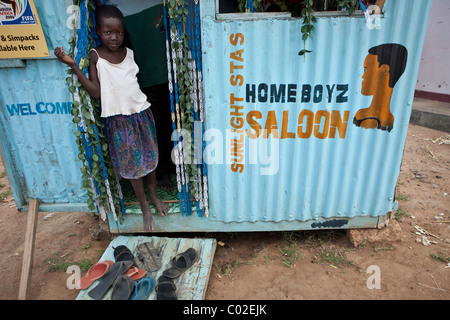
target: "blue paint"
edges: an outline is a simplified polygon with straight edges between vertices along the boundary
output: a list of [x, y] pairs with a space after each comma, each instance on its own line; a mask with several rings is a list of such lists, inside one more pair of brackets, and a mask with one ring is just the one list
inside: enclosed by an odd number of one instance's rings
[[6, 104], [6, 107], [10, 116], [31, 116], [44, 114], [55, 115], [66, 114], [70, 114], [73, 102], [72, 101], [64, 102], [45, 102], [41, 101], [33, 105], [29, 103]]

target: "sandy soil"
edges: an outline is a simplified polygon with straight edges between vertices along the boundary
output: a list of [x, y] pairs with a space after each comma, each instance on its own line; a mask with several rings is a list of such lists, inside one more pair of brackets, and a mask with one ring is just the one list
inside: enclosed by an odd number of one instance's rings
[[[387, 228], [380, 230], [276, 232], [253, 233], [230, 233], [200, 234], [204, 237], [214, 237], [219, 241], [205, 299], [399, 299], [427, 299], [446, 300], [450, 298], [450, 268], [445, 268], [450, 261], [450, 145], [431, 141], [443, 137], [450, 138], [446, 133], [422, 127], [410, 125], [401, 172], [397, 186], [397, 199], [400, 209], [397, 213], [398, 221], [393, 218]], [[79, 290], [67, 288], [66, 282], [69, 275], [65, 271], [68, 265], [75, 263], [96, 263], [111, 240], [110, 234], [100, 233], [95, 239], [91, 236], [99, 225], [99, 220], [85, 213], [39, 213], [29, 298], [34, 300], [75, 299]], [[17, 300], [26, 228], [27, 213], [17, 211], [12, 196], [7, 194], [0, 205], [0, 300]], [[2, 195], [10, 189], [4, 174], [0, 179]], [[429, 235], [419, 234], [415, 226], [422, 227]], [[368, 285], [379, 285], [380, 289], [369, 289]], [[60, 271], [51, 271], [60, 266]], [[374, 280], [378, 274], [379, 283]]]

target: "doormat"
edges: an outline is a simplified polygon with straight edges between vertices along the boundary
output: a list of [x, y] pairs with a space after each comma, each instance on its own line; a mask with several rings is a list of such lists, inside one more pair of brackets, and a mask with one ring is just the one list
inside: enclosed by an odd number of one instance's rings
[[[176, 176], [174, 175], [170, 175], [170, 179], [172, 183], [173, 187], [171, 190], [164, 189], [159, 187], [157, 188], [157, 192], [160, 199], [169, 205], [169, 214], [176, 213], [181, 213], [179, 202], [179, 196], [178, 194]], [[131, 183], [127, 180], [123, 179], [120, 182], [125, 205], [125, 214], [143, 214], [139, 204]], [[194, 200], [191, 203], [192, 208], [192, 212], [198, 212]], [[153, 214], [157, 214], [154, 205], [150, 204], [150, 207]], [[149, 191], [146, 185], [146, 194], [148, 200], [149, 198]]]
[[[156, 280], [162, 275], [163, 271], [171, 267], [172, 258], [176, 255], [185, 251], [189, 248], [194, 248], [198, 254], [198, 258], [196, 262], [182, 274], [173, 280], [176, 287], [177, 300], [203, 300], [205, 297], [213, 260], [216, 248], [216, 239], [202, 239], [155, 237], [135, 236], [137, 237], [119, 236], [111, 242], [98, 262], [108, 260], [115, 261], [114, 254], [114, 249], [120, 245], [124, 245], [129, 248], [135, 257], [135, 261], [138, 267], [145, 270], [144, 264], [138, 257], [136, 247], [140, 244], [147, 242], [151, 243], [161, 255], [161, 267], [156, 271], [146, 273]], [[93, 300], [87, 293], [97, 286], [101, 278], [93, 283], [89, 288], [81, 291], [75, 300]], [[146, 300], [158, 300], [154, 287]], [[111, 300], [111, 289], [109, 289], [102, 300]]]

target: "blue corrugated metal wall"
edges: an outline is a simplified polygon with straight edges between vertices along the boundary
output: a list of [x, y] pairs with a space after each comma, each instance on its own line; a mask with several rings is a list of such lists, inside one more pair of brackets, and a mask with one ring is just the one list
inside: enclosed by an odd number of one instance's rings
[[[250, 20], [216, 20], [214, 6], [208, 2], [202, 2], [202, 38], [207, 132], [224, 144], [212, 147], [208, 168], [211, 219], [221, 221], [261, 221], [306, 220], [336, 217], [365, 217], [385, 215], [394, 208], [395, 187], [401, 164], [415, 86], [431, 1], [390, 0], [386, 2], [385, 15], [379, 21], [380, 29], [368, 29], [365, 17], [318, 17], [312, 39], [306, 42], [306, 49], [313, 50], [304, 57], [297, 55], [303, 47], [300, 19], [280, 19], [270, 18]], [[394, 128], [390, 132], [377, 129], [363, 129], [353, 124], [353, 118], [358, 110], [369, 106], [373, 97], [361, 95], [361, 86], [365, 59], [371, 47], [387, 43], [399, 43], [408, 49], [408, 58], [406, 70], [394, 88], [391, 103], [391, 111], [395, 118]], [[254, 134], [258, 126], [277, 126], [281, 139], [247, 138], [247, 130]], [[272, 85], [286, 93], [285, 101], [270, 98]], [[272, 142], [272, 158], [261, 157], [258, 150]], [[302, 112], [311, 116], [311, 128], [307, 127], [305, 117], [298, 118]], [[340, 120], [343, 124], [340, 130], [333, 128]]]
[[[326, 225], [321, 222], [332, 217], [351, 227], [373, 225], [372, 217], [383, 216], [395, 207], [394, 194], [401, 162], [431, 0], [416, 1], [392, 0], [385, 5], [385, 15], [380, 21], [380, 29], [369, 30], [363, 17], [318, 18], [312, 40], [307, 41], [306, 48], [314, 51], [303, 58], [297, 54], [303, 47], [300, 31], [302, 22], [298, 19], [216, 20], [214, 1], [201, 1], [203, 60], [207, 141], [210, 217], [172, 217], [156, 218], [161, 231], [186, 231], [287, 230], [300, 227], [315, 228]], [[29, 59], [23, 68], [11, 68], [22, 61], [0, 61], [5, 68], [1, 68], [0, 112], [1, 136], [8, 173], [18, 207], [27, 202], [28, 197], [40, 199], [43, 203], [68, 204], [71, 210], [83, 208], [86, 196], [81, 190], [81, 177], [70, 112], [71, 97], [65, 83], [65, 67], [54, 59]], [[352, 121], [358, 109], [369, 107], [372, 97], [361, 95], [361, 84], [365, 57], [372, 46], [392, 42], [404, 45], [409, 50], [406, 71], [395, 86], [391, 102], [391, 111], [395, 117], [394, 129], [389, 132], [376, 129], [365, 129], [355, 126]], [[71, 32], [66, 25], [68, 1], [50, 0], [35, 0], [50, 52], [57, 46], [67, 46]], [[256, 125], [264, 126], [278, 127], [280, 139], [248, 139], [245, 129], [255, 134]], [[141, 228], [142, 218], [130, 216], [123, 225], [115, 226], [122, 231], [136, 231]], [[270, 92], [272, 88], [277, 90], [273, 99], [278, 102], [270, 102]], [[361, 218], [358, 223], [345, 220], [350, 217]], [[309, 225], [298, 223], [309, 220]], [[308, 98], [308, 85], [312, 91]]]
[[[48, 59], [27, 59], [24, 66], [13, 68], [8, 66], [21, 64], [21, 60], [0, 60], [0, 76], [1, 80], [0, 101], [0, 109], [1, 136], [4, 151], [3, 158], [9, 172], [9, 179], [19, 209], [28, 202], [28, 198], [37, 198], [44, 204], [70, 204], [69, 210], [82, 210], [86, 200], [85, 193], [80, 189], [81, 183], [80, 162], [78, 158], [78, 152], [73, 133], [76, 129], [72, 121], [71, 110], [72, 98], [65, 83], [66, 67], [54, 58]], [[73, 12], [67, 11], [71, 1], [51, 0], [35, 0], [36, 7], [52, 58], [55, 46], [64, 46], [68, 52], [68, 42], [72, 32], [67, 26], [67, 20]]]

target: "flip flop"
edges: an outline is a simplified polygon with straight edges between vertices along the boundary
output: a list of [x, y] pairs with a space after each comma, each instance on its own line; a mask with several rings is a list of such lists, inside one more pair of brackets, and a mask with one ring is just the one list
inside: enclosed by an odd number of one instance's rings
[[124, 245], [119, 245], [118, 247], [114, 248], [114, 257], [116, 262], [121, 261], [131, 261], [133, 262], [133, 266], [137, 267], [137, 265], [134, 259], [135, 258], [133, 254], [130, 250], [129, 248]]
[[146, 275], [147, 272], [145, 270], [137, 268], [137, 267], [132, 266], [123, 274], [127, 276], [128, 276], [134, 280], [138, 280], [142, 278]]
[[97, 300], [101, 300], [106, 293], [111, 287], [118, 276], [126, 272], [132, 266], [133, 262], [131, 261], [118, 261], [120, 262], [115, 262], [107, 272], [101, 279], [98, 285], [87, 293], [92, 298]]
[[184, 252], [176, 255], [172, 260], [172, 267], [163, 271], [163, 276], [170, 278], [177, 278], [195, 263], [198, 255], [196, 249], [190, 248]]
[[95, 281], [99, 279], [104, 275], [106, 274], [106, 273], [114, 263], [114, 262], [110, 260], [106, 260], [106, 261], [99, 262], [91, 267], [83, 277], [81, 277], [80, 282], [80, 289], [84, 290], [90, 287]]
[[142, 261], [145, 270], [149, 272], [155, 272], [160, 269], [162, 265], [161, 254], [162, 246], [158, 251], [151, 242], [145, 242], [138, 245], [136, 248], [138, 258]]
[[135, 281], [129, 277], [124, 274], [122, 274], [117, 277], [113, 284], [113, 286], [111, 296], [111, 300], [128, 300], [135, 287]]
[[158, 283], [156, 287], [155, 286], [155, 290], [157, 294], [157, 300], [177, 300], [176, 291], [176, 287], [172, 279], [168, 278], [164, 276], [160, 276], [158, 279]]
[[154, 287], [156, 282], [154, 278], [150, 276], [138, 280], [135, 284], [135, 286], [134, 290], [129, 299], [132, 300], [146, 300], [148, 296]]

